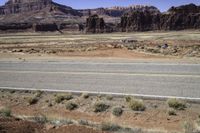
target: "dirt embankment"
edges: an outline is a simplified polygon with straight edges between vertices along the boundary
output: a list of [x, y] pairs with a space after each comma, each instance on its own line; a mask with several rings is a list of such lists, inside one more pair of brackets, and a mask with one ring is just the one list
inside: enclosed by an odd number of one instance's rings
[[[9, 132], [11, 130], [18, 131], [22, 132], [28, 128], [33, 129], [34, 133], [47, 131], [52, 132], [63, 133], [63, 131], [68, 130], [75, 133], [81, 130], [82, 132], [101, 133], [101, 130], [120, 131], [118, 130], [125, 132], [130, 131], [138, 133], [153, 133], [157, 132], [161, 133], [170, 132], [182, 132], [186, 130], [196, 130], [199, 119], [199, 112], [200, 106], [199, 104], [189, 103], [180, 104], [180, 108], [174, 109], [168, 105], [167, 101], [146, 100], [142, 100], [142, 103], [140, 103], [141, 100], [135, 102], [139, 102], [136, 107], [139, 111], [134, 111], [132, 108], [136, 106], [130, 106], [129, 99], [128, 97], [124, 98], [118, 98], [110, 96], [103, 95], [95, 96], [86, 95], [86, 94], [80, 96], [78, 95], [72, 95], [68, 93], [49, 93], [45, 92], [15, 91], [6, 91], [2, 90], [0, 93], [0, 108], [7, 107], [11, 109], [13, 115], [19, 119], [10, 118], [8, 119], [0, 119], [0, 130], [4, 131], [5, 130]], [[97, 103], [102, 103], [97, 107]], [[117, 108], [115, 112], [113, 108]], [[110, 125], [106, 124], [104, 123], [110, 123]]]

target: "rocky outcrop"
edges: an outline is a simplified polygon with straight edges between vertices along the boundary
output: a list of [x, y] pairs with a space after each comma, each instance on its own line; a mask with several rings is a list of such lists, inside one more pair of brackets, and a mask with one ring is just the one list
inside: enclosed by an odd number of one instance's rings
[[159, 30], [175, 30], [194, 29], [199, 29], [200, 27], [200, 6], [197, 6], [193, 4], [188, 4], [190, 5], [186, 5], [178, 7], [174, 7], [170, 8], [168, 12], [164, 13], [154, 12], [148, 11], [150, 10], [140, 11], [132, 11], [123, 15], [121, 18], [121, 24], [120, 22], [121, 30], [122, 31], [128, 31], [126, 32], [133, 31], [140, 31]]
[[9, 14], [22, 13], [32, 11], [40, 10], [50, 5], [51, 5], [52, 1], [53, 0], [9, 0], [5, 5], [0, 8], [0, 15], [5, 15]]
[[103, 18], [101, 18], [97, 15], [92, 15], [91, 17], [90, 15], [88, 19], [87, 17], [86, 24], [86, 33], [103, 33], [105, 28], [105, 23]]
[[80, 11], [83, 15], [84, 16], [89, 16], [91, 14], [96, 14], [100, 16], [105, 16], [116, 17], [120, 17], [125, 13], [129, 12], [130, 11], [143, 11], [147, 10], [153, 12], [160, 12], [157, 8], [153, 6], [139, 5], [133, 5], [126, 7], [114, 6], [116, 7], [103, 8], [89, 9], [79, 10], [79, 13]]
[[23, 30], [32, 29], [32, 24], [28, 23], [3, 23], [1, 24], [0, 25], [0, 30], [5, 31], [9, 30], [12, 31], [16, 31]]
[[[82, 16], [82, 14], [68, 6], [62, 5], [56, 3], [51, 0], [9, 0], [4, 6], [0, 7], [0, 30], [6, 31], [13, 30], [23, 30], [32, 29], [35, 31], [57, 31], [57, 29], [62, 28], [66, 28], [62, 25], [64, 25], [68, 24], [68, 29], [74, 28], [74, 25], [79, 24], [81, 20], [80, 16]], [[70, 26], [68, 22], [65, 20], [69, 20], [73, 22], [70, 23], [71, 27]], [[78, 31], [78, 26], [77, 29]]]

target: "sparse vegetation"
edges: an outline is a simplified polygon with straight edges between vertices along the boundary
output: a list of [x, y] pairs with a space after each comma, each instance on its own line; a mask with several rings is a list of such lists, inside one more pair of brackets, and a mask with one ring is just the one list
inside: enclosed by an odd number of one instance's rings
[[37, 90], [35, 94], [35, 97], [41, 97], [41, 96], [43, 93], [43, 91]]
[[73, 99], [73, 95], [71, 93], [67, 93], [64, 98], [64, 100], [69, 100]]
[[39, 97], [32, 96], [34, 97], [29, 97], [28, 100], [29, 105], [32, 105], [37, 103], [39, 99], [37, 98]]
[[89, 98], [89, 94], [87, 93], [82, 93], [81, 97], [85, 98], [83, 99], [88, 99]]
[[73, 99], [73, 95], [70, 93], [65, 94], [67, 95], [55, 95], [55, 101], [56, 103], [60, 103], [65, 100], [69, 100]]
[[131, 96], [126, 96], [125, 98], [126, 102], [130, 102], [132, 98]]
[[64, 99], [65, 101], [65, 97], [62, 95], [56, 95], [55, 100], [56, 103], [61, 103]]
[[71, 111], [72, 110], [76, 109], [77, 107], [78, 109], [78, 105], [76, 103], [72, 102], [68, 102], [66, 105], [66, 109]]
[[86, 120], [82, 120], [82, 119], [77, 122], [81, 125], [88, 126], [89, 124], [90, 123]]
[[103, 112], [107, 110], [110, 106], [102, 102], [97, 102], [96, 104], [95, 102], [94, 108], [94, 112]]
[[189, 122], [185, 121], [187, 122], [184, 122], [183, 126], [184, 130], [184, 133], [194, 133], [195, 129], [193, 124]]
[[4, 107], [0, 109], [0, 116], [6, 117], [10, 117], [11, 115], [11, 109], [6, 107]]
[[42, 116], [35, 116], [31, 118], [32, 120], [38, 123], [43, 124], [44, 124], [48, 122], [48, 118], [44, 115], [40, 115]]
[[145, 110], [145, 106], [143, 101], [141, 100], [135, 99], [131, 99], [128, 103], [130, 108], [134, 111], [144, 111]]
[[178, 99], [172, 98], [174, 99], [168, 99], [167, 102], [168, 106], [174, 109], [179, 110], [184, 110], [186, 107], [186, 102], [183, 101]]
[[116, 116], [121, 116], [123, 112], [123, 111], [121, 107], [114, 107], [112, 110], [112, 114]]
[[15, 92], [15, 90], [10, 90], [9, 92], [12, 94], [16, 93]]
[[173, 115], [177, 115], [175, 110], [173, 109], [169, 109], [168, 111], [168, 115], [172, 116]]
[[113, 96], [112, 95], [108, 95], [107, 94], [106, 99], [111, 101], [113, 98]]
[[121, 127], [119, 125], [110, 123], [102, 123], [101, 126], [101, 130], [104, 131], [113, 131], [111, 132], [116, 131], [117, 131], [121, 129]]

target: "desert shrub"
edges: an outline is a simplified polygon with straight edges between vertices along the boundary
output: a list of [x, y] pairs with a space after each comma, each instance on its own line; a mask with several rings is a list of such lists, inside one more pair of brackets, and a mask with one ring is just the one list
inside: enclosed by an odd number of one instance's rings
[[131, 96], [126, 96], [125, 98], [126, 102], [130, 102], [132, 98]]
[[12, 94], [16, 92], [15, 90], [10, 90], [9, 92]]
[[195, 129], [193, 124], [188, 122], [184, 122], [183, 126], [184, 130], [184, 133], [194, 133]]
[[42, 116], [35, 116], [31, 118], [32, 120], [38, 123], [43, 124], [44, 124], [48, 122], [48, 118], [44, 115], [40, 115]]
[[112, 110], [112, 114], [116, 116], [121, 116], [123, 112], [123, 111], [121, 107], [114, 107]]
[[62, 95], [56, 95], [55, 100], [56, 103], [61, 103], [64, 99], [65, 101], [65, 97]]
[[69, 100], [73, 99], [73, 95], [70, 93], [69, 93], [64, 96], [64, 100]]
[[43, 93], [43, 91], [37, 90], [35, 94], [35, 97], [41, 97], [41, 96]]
[[78, 106], [77, 104], [72, 102], [68, 102], [66, 105], [66, 109], [71, 111], [72, 110], [76, 109]]
[[95, 103], [94, 108], [94, 112], [103, 112], [107, 110], [110, 106], [102, 102], [97, 102], [99, 103]]
[[34, 96], [35, 97], [29, 97], [28, 100], [29, 105], [32, 105], [37, 103], [39, 99], [38, 98]]
[[83, 97], [85, 99], [89, 98], [89, 94], [87, 93], [82, 93], [81, 97]]
[[186, 103], [184, 101], [176, 99], [168, 99], [167, 102], [168, 106], [174, 109], [179, 110], [184, 110], [186, 107]]
[[57, 120], [52, 120], [51, 119], [50, 124], [57, 126], [60, 126], [74, 124], [74, 122], [70, 119], [65, 119], [59, 120], [55, 119]]
[[1, 109], [0, 110], [0, 116], [6, 117], [10, 117], [11, 115], [11, 109], [10, 109], [6, 107], [5, 107]]
[[168, 111], [168, 115], [172, 116], [170, 115], [176, 115], [176, 111], [173, 109], [169, 109]]
[[108, 100], [112, 100], [113, 98], [113, 96], [111, 95], [107, 95], [106, 98]]
[[144, 111], [145, 110], [145, 106], [143, 101], [142, 100], [132, 99], [129, 101], [129, 107], [134, 111]]
[[86, 120], [82, 120], [82, 119], [77, 122], [81, 125], [88, 126], [89, 124], [90, 123]]
[[116, 131], [117, 131], [121, 129], [121, 127], [119, 125], [110, 123], [102, 123], [101, 126], [101, 130], [104, 131], [113, 131], [111, 132]]

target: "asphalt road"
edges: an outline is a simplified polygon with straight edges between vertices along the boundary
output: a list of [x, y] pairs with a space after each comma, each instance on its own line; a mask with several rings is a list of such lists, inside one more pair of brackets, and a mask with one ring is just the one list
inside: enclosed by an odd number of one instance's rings
[[13, 62], [0, 61], [0, 88], [30, 88], [43, 89], [66, 90], [82, 91], [103, 92], [116, 93], [137, 94], [141, 95], [164, 96], [171, 96], [193, 98], [200, 98], [200, 64], [192, 64], [160, 63], [148, 63], [126, 62], [127, 63], [114, 62], [83, 61], [44, 62], [37, 61], [27, 62], [11, 61]]

